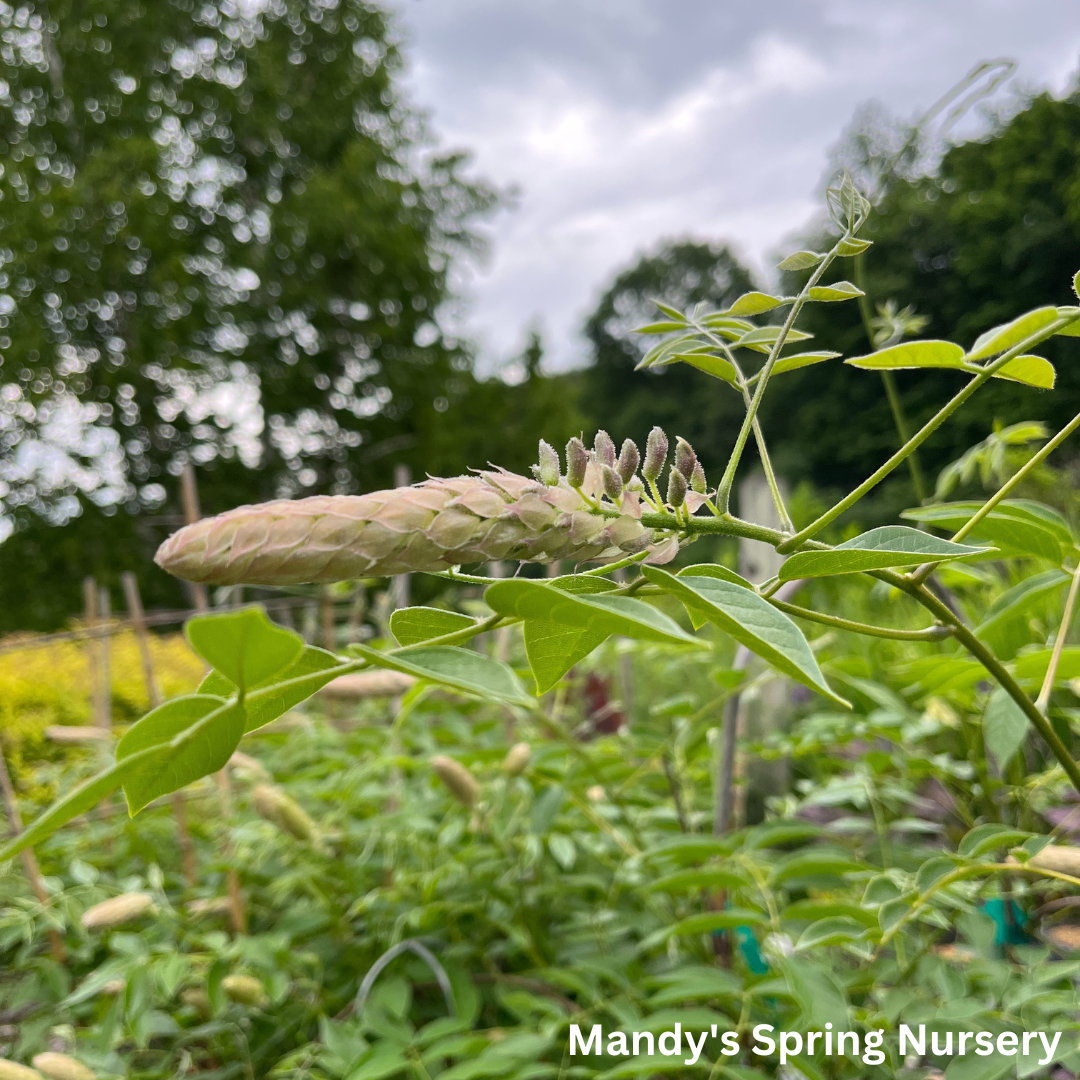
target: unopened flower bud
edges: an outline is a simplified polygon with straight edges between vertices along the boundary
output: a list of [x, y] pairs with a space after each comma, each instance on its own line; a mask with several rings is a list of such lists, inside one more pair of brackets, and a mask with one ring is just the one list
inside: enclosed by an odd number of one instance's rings
[[539, 441], [539, 465], [537, 471], [538, 479], [547, 486], [554, 486], [559, 483], [560, 475], [560, 462], [558, 454], [554, 448], [544, 440]]
[[221, 990], [234, 1002], [250, 1006], [259, 1006], [266, 1003], [267, 999], [264, 988], [260, 980], [252, 976], [237, 974], [224, 977], [221, 981]]
[[152, 898], [148, 894], [140, 892], [133, 892], [120, 895], [93, 906], [82, 914], [81, 925], [88, 930], [105, 930], [132, 921], [153, 910], [154, 906]]
[[588, 457], [586, 449], [581, 439], [577, 437], [572, 437], [567, 444], [566, 448], [567, 468], [567, 481], [570, 487], [577, 489], [584, 484], [588, 462]]
[[49, 1080], [96, 1080], [96, 1074], [88, 1067], [76, 1059], [65, 1054], [54, 1052], [43, 1052], [35, 1056], [32, 1060], [34, 1068]]
[[675, 466], [687, 481], [690, 481], [693, 475], [694, 468], [697, 463], [697, 456], [690, 444], [681, 437], [677, 437], [675, 456]]
[[635, 443], [627, 438], [622, 445], [616, 468], [624, 484], [628, 484], [636, 473], [640, 462], [640, 453]]
[[599, 430], [596, 434], [593, 448], [597, 464], [614, 467], [616, 460], [615, 446], [609, 434], [603, 430]]
[[685, 477], [674, 465], [669, 471], [669, 478], [667, 492], [667, 501], [672, 507], [677, 509], [684, 504], [687, 492], [687, 483]]
[[705, 494], [707, 491], [707, 483], [705, 473], [699, 460], [695, 464], [690, 480], [691, 489], [698, 494]]
[[42, 1080], [42, 1074], [36, 1070], [5, 1058], [0, 1058], [0, 1080]]
[[604, 491], [608, 498], [614, 503], [618, 503], [622, 497], [623, 489], [623, 481], [617, 472], [611, 467], [607, 465], [602, 465], [602, 475]]
[[661, 474], [668, 452], [668, 439], [663, 430], [657, 426], [652, 429], [648, 437], [645, 458], [642, 468], [642, 475], [650, 482], [655, 482]]
[[509, 776], [519, 776], [528, 765], [531, 758], [531, 749], [529, 743], [519, 742], [510, 748], [503, 762], [503, 771]]
[[252, 788], [252, 801], [258, 814], [266, 820], [270, 821], [299, 840], [310, 841], [316, 836], [317, 828], [314, 822], [304, 810], [281, 789], [269, 784], [259, 783]]
[[441, 755], [437, 755], [431, 759], [432, 768], [453, 796], [466, 807], [471, 808], [476, 804], [479, 796], [479, 785], [467, 768], [454, 759]]

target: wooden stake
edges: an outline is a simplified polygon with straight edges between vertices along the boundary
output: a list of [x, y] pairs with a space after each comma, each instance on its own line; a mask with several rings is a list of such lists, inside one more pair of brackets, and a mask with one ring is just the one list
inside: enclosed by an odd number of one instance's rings
[[[392, 603], [392, 610], [409, 607], [410, 601], [410, 574], [399, 574], [393, 578], [391, 586]], [[407, 464], [396, 464], [394, 470], [394, 481], [395, 487], [405, 487], [411, 484], [411, 470]]]
[[92, 713], [95, 725], [100, 723], [102, 693], [97, 651], [98, 593], [96, 581], [93, 576], [86, 576], [83, 581], [84, 619], [88, 635], [87, 642], [87, 665], [91, 694]]
[[[231, 867], [226, 872], [228, 893], [230, 902], [230, 923], [235, 934], [246, 934], [246, 916], [239, 875], [235, 868]], [[181, 473], [181, 497], [186, 525], [195, 523], [201, 518], [195, 473], [192, 465], [186, 462]], [[222, 769], [216, 775], [223, 817], [227, 827], [232, 815], [231, 784], [226, 769]], [[197, 611], [204, 612], [210, 610], [206, 586], [197, 582], [192, 589], [194, 604]], [[223, 854], [228, 862], [234, 854], [229, 835], [226, 831]]]
[[109, 629], [111, 614], [111, 599], [108, 589], [103, 586], [98, 589], [97, 609], [99, 633], [97, 647], [97, 663], [99, 675], [98, 681], [100, 689], [96, 724], [104, 730], [111, 730], [112, 712], [111, 669], [111, 649]]
[[[181, 474], [181, 499], [185, 521], [188, 525], [196, 523], [201, 517], [194, 467], [190, 463], [186, 463], [183, 467]], [[209, 610], [208, 594], [204, 583], [191, 583], [191, 592], [193, 599], [193, 605], [197, 612], [205, 612]]]
[[[163, 698], [155, 675], [148, 631], [137, 580], [132, 572], [123, 572], [122, 583], [128, 612], [137, 640], [148, 698], [151, 709], [157, 708], [162, 702]], [[171, 796], [184, 877], [189, 887], [197, 885], [197, 867], [194, 845], [187, 823], [185, 797], [183, 791], [176, 791]]]
[[[17, 797], [6, 764], [2, 748], [0, 746], [0, 787], [3, 793], [11, 834], [16, 837], [22, 833], [22, 822], [17, 802]], [[50, 898], [35, 854], [32, 848], [25, 848], [21, 854], [25, 870], [36, 898], [44, 906], [49, 904]], [[52, 956], [59, 963], [64, 963], [66, 959], [66, 952], [63, 940], [58, 930], [50, 927], [48, 931]]]

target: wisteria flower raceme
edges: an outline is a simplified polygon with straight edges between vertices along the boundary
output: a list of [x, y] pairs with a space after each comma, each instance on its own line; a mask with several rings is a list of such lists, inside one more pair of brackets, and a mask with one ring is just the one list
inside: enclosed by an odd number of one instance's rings
[[[156, 563], [175, 577], [216, 585], [245, 584], [281, 585], [329, 582], [410, 572], [447, 570], [451, 567], [504, 559], [536, 562], [609, 560], [651, 549], [650, 561], [665, 562], [678, 551], [678, 540], [642, 526], [640, 496], [628, 490], [616, 508], [618, 517], [593, 512], [605, 489], [600, 466], [590, 459], [580, 492], [560, 477], [554, 485], [500, 470], [447, 479], [429, 479], [416, 485], [357, 496], [320, 496], [245, 506], [187, 526], [168, 539], [157, 552]], [[550, 454], [544, 472], [551, 473]]]

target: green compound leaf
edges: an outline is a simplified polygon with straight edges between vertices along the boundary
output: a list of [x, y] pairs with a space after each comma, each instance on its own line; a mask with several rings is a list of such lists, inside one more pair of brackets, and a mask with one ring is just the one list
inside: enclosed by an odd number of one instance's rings
[[723, 314], [734, 316], [754, 316], [774, 309], [778, 307], [790, 305], [794, 301], [794, 297], [786, 297], [776, 296], [757, 291], [751, 291], [740, 296]]
[[689, 575], [677, 577], [659, 568], [645, 566], [642, 572], [648, 580], [682, 601], [688, 610], [695, 610], [778, 670], [845, 707], [851, 704], [832, 691], [825, 681], [807, 640], [793, 621], [754, 592], [725, 580]]
[[1025, 714], [1005, 690], [999, 687], [991, 695], [983, 721], [983, 734], [986, 747], [992, 753], [1002, 773], [1026, 738], [1031, 723]]
[[873, 241], [856, 237], [850, 237], [841, 241], [837, 248], [837, 255], [845, 257], [850, 257], [861, 253], [873, 245]]
[[1056, 372], [1052, 364], [1043, 358], [1031, 353], [1013, 358], [995, 373], [994, 377], [1016, 382], [1040, 389], [1053, 389], [1056, 381]]
[[806, 250], [800, 250], [788, 256], [778, 264], [778, 269], [786, 271], [796, 271], [815, 267], [825, 258], [824, 254]]
[[526, 651], [540, 694], [549, 689], [574, 665], [600, 645], [608, 636], [617, 635], [642, 640], [701, 646], [705, 644], [685, 632], [667, 616], [643, 601], [629, 597], [600, 594], [570, 593], [549, 583], [526, 579], [510, 579], [495, 583], [485, 592], [485, 601], [496, 613], [524, 619]]
[[1007, 323], [990, 329], [979, 337], [965, 358], [970, 361], [988, 358], [1006, 351], [1055, 321], [1058, 317], [1057, 307], [1045, 306], [1030, 311]]
[[261, 683], [289, 667], [300, 655], [304, 647], [304, 641], [298, 634], [273, 624], [261, 607], [251, 607], [238, 611], [194, 617], [185, 625], [185, 633], [194, 651], [241, 690]]
[[453, 646], [415, 646], [384, 653], [360, 644], [353, 644], [348, 650], [378, 666], [409, 674], [419, 679], [444, 685], [468, 694], [524, 706], [533, 704], [514, 672], [508, 665], [469, 649]]
[[[1060, 565], [1066, 555], [1074, 550], [1074, 542], [1068, 524], [1061, 515], [1051, 508], [1030, 500], [1006, 500], [996, 506], [974, 529], [969, 539], [994, 544], [1005, 557], [1032, 556], [1043, 558]], [[965, 524], [983, 505], [977, 502], [955, 502], [904, 510], [900, 516], [907, 520], [921, 521], [938, 528], [954, 530]]]
[[216, 696], [195, 694], [174, 699], [153, 710], [137, 722], [118, 743], [116, 754], [119, 762], [145, 751], [155, 751], [124, 777], [123, 786], [130, 813], [134, 815], [157, 797], [170, 793], [224, 767], [240, 742], [245, 730], [245, 710], [241, 704], [227, 702]]
[[795, 580], [800, 578], [829, 576], [963, 558], [986, 554], [996, 549], [952, 543], [906, 526], [884, 526], [869, 531], [843, 543], [829, 551], [805, 551], [797, 553], [785, 561], [780, 570], [780, 580]]
[[941, 340], [918, 340], [899, 344], [867, 355], [849, 358], [844, 363], [861, 369], [872, 370], [889, 370], [923, 368], [964, 368], [964, 353], [962, 347], [954, 343]]
[[390, 629], [397, 641], [403, 646], [416, 644], [462, 630], [476, 625], [476, 620], [462, 614], [448, 610], [426, 607], [409, 607], [394, 611], [390, 619]]
[[817, 286], [810, 289], [808, 295], [809, 300], [817, 302], [838, 302], [853, 299], [865, 295], [863, 291], [851, 282], [845, 281], [839, 281], [826, 286]]
[[[308, 698], [339, 675], [342, 660], [330, 652], [313, 646], [306, 646], [298, 659], [286, 669], [249, 688], [244, 702], [246, 715], [245, 734], [265, 726]], [[198, 693], [228, 698], [236, 691], [234, 685], [217, 671], [211, 671], [199, 686]]]

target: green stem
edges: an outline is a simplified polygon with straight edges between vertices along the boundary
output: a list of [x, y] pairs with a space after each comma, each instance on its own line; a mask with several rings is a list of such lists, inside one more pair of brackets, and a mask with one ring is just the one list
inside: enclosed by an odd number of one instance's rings
[[840, 245], [846, 238], [846, 234], [830, 251], [814, 271], [795, 299], [756, 383], [755, 390], [718, 489], [717, 504], [722, 514], [727, 514], [730, 507], [730, 496], [735, 474], [759, 408], [763, 395], [776, 362], [797, 317], [808, 298], [810, 290], [815, 286], [830, 264], [837, 256]]
[[1080, 587], [1080, 567], [1073, 571], [1071, 584], [1057, 636], [1055, 640], [1051, 657], [1040, 692], [1035, 702], [1035, 706], [1044, 716], [1047, 710], [1066, 638], [1072, 623], [1077, 596], [1078, 587]]
[[824, 614], [772, 598], [768, 601], [775, 607], [789, 615], [835, 628], [864, 635], [897, 640], [918, 641], [939, 641], [952, 636], [952, 630], [947, 625], [937, 624], [920, 630], [907, 630], [879, 627]]
[[776, 550], [787, 553], [796, 549], [797, 545], [815, 535], [861, 499], [897, 467], [987, 381], [1001, 368], [1011, 360], [1080, 318], [1079, 310], [1076, 314], [1060, 318], [1007, 351], [977, 375], [941, 409], [902, 447], [865, 481], [804, 529], [782, 542]]

